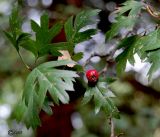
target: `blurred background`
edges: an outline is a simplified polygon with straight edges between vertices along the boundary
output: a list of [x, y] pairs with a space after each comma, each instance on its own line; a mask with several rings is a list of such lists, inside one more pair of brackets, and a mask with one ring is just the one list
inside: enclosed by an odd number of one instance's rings
[[[67, 105], [56, 106], [53, 110], [54, 112], [53, 116], [48, 116], [43, 112], [40, 114], [43, 125], [36, 130], [28, 129], [22, 123], [18, 123], [13, 119], [12, 114], [16, 105], [21, 98], [24, 84], [28, 72], [23, 65], [16, 51], [8, 40], [4, 37], [2, 30], [8, 30], [9, 26], [9, 16], [16, 0], [0, 0], [0, 25], [1, 29], [0, 34], [0, 137], [9, 137], [8, 132], [10, 130], [22, 131], [22, 133], [14, 136], [19, 137], [110, 137], [110, 125], [103, 112], [95, 115], [92, 103], [82, 106], [80, 102], [82, 96], [81, 96], [85, 89], [83, 89], [81, 83], [75, 83], [76, 95], [72, 95], [71, 103]], [[140, 58], [135, 54], [136, 63], [132, 67], [128, 62], [126, 69], [126, 74], [122, 77], [109, 85], [110, 88], [118, 98], [114, 98], [114, 102], [120, 111], [121, 119], [114, 119], [117, 133], [125, 133], [124, 137], [160, 137], [160, 73], [159, 71], [154, 74], [152, 82], [148, 82], [147, 74], [150, 64], [145, 62], [141, 62]], [[109, 55], [116, 46], [118, 38], [105, 43], [105, 33], [110, 27], [111, 23], [115, 21], [115, 15], [113, 12], [124, 0], [55, 0], [25, 0], [25, 5], [22, 12], [24, 20], [22, 27], [23, 31], [27, 32], [31, 32], [30, 22], [29, 19], [32, 19], [39, 23], [41, 14], [45, 11], [49, 12], [51, 26], [55, 21], [60, 20], [65, 21], [69, 16], [74, 15], [83, 9], [94, 8], [102, 9], [98, 16], [99, 22], [98, 24], [93, 24], [93, 27], [98, 27], [99, 31], [91, 40], [78, 44], [75, 49], [75, 52], [84, 52], [84, 58], [78, 62], [83, 65], [90, 58], [90, 62], [86, 66], [86, 70], [89, 69], [94, 68], [100, 71], [103, 69], [106, 63], [106, 56]], [[152, 27], [158, 22], [144, 12], [138, 25], [134, 28], [133, 32], [140, 33], [147, 29], [147, 31], [153, 31]], [[116, 77], [115, 62], [113, 61], [108, 64], [108, 70], [105, 74], [106, 77]], [[26, 63], [32, 65], [34, 61], [34, 56], [30, 53], [21, 49], [21, 52]], [[65, 36], [62, 33], [56, 41], [65, 41]], [[120, 37], [127, 33], [127, 29], [122, 29]], [[152, 1], [152, 4], [158, 7], [159, 1]], [[43, 61], [48, 60], [48, 57], [44, 57], [39, 60]], [[115, 52], [116, 57], [119, 51]]]

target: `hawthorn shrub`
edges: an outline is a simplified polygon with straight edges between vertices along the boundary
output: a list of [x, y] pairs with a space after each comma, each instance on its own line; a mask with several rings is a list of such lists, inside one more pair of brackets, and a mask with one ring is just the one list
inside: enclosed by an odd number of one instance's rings
[[[125, 72], [127, 61], [134, 66], [135, 60], [134, 55], [137, 54], [142, 61], [149, 62], [151, 66], [148, 72], [148, 80], [152, 81], [152, 75], [160, 68], [160, 29], [158, 21], [160, 18], [160, 13], [148, 3], [144, 1], [127, 0], [127, 1], [120, 5], [113, 13], [115, 15], [115, 19], [112, 23], [110, 30], [106, 32], [106, 42], [116, 40], [116, 45], [110, 53], [106, 55], [98, 55], [95, 53], [83, 64], [79, 64], [79, 60], [83, 58], [83, 52], [75, 53], [74, 50], [79, 43], [92, 39], [92, 36], [99, 32], [98, 28], [86, 27], [90, 25], [98, 23], [97, 16], [101, 10], [97, 9], [90, 9], [79, 12], [76, 16], [69, 17], [64, 23], [58, 22], [49, 28], [49, 16], [47, 12], [43, 13], [40, 18], [40, 24], [37, 24], [34, 20], [30, 20], [31, 28], [33, 33], [27, 33], [22, 31], [22, 27], [23, 19], [21, 18], [20, 11], [24, 9], [19, 5], [14, 7], [9, 19], [10, 29], [11, 30], [3, 32], [15, 48], [25, 66], [29, 71], [26, 80], [21, 101], [16, 108], [14, 114], [15, 118], [19, 121], [24, 122], [27, 127], [35, 128], [41, 124], [39, 116], [41, 109], [51, 116], [52, 112], [51, 106], [55, 104], [58, 105], [61, 103], [68, 104], [70, 100], [67, 91], [74, 91], [73, 83], [77, 77], [84, 74], [88, 78], [88, 82], [85, 82], [81, 76], [81, 78], [86, 84], [85, 85], [86, 91], [82, 100], [82, 104], [85, 104], [92, 100], [95, 105], [95, 113], [98, 113], [101, 109], [109, 119], [116, 118], [120, 118], [118, 109], [111, 99], [113, 94], [109, 89], [109, 84], [120, 78]], [[57, 60], [47, 62], [37, 65], [33, 63], [32, 67], [26, 64], [20, 52], [20, 48], [27, 50], [35, 55], [35, 63], [40, 57], [53, 55]], [[87, 71], [86, 66], [93, 56], [106, 57], [106, 63], [104, 68], [98, 72], [95, 70], [91, 70]], [[145, 30], [139, 33], [138, 30], [138, 26], [143, 19], [142, 16], [145, 13], [149, 14], [151, 18], [155, 18], [152, 23], [152, 29]], [[116, 77], [107, 77], [102, 74], [106, 73], [110, 62], [116, 62]], [[65, 42], [61, 42], [53, 43], [52, 41], [62, 30], [64, 29], [66, 40]], [[57, 58], [63, 56], [63, 51], [69, 52], [69, 59], [65, 60], [60, 60]], [[125, 29], [126, 33], [122, 35], [121, 30]], [[69, 70], [65, 69], [67, 65], [72, 68]], [[111, 137], [117, 137], [112, 131]], [[51, 96], [52, 100], [47, 99], [49, 94]], [[118, 55], [114, 53], [120, 51]], [[113, 124], [111, 119], [111, 125]]]

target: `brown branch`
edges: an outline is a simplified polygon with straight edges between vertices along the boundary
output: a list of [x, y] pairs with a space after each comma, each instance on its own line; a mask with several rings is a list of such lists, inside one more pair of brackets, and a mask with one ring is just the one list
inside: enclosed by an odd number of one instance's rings
[[85, 68], [90, 62], [91, 58], [95, 56], [95, 54], [91, 54], [91, 55], [82, 66], [83, 68], [84, 70]]
[[92, 57], [98, 56], [102, 58], [109, 56], [108, 54], [106, 55], [102, 55], [95, 53], [91, 54], [91, 55], [82, 66], [83, 66], [83, 68], [87, 67], [85, 66], [89, 64]]
[[145, 4], [145, 7], [147, 11], [151, 16], [155, 18], [160, 19], [160, 15], [152, 9], [154, 8], [150, 6], [151, 5]]
[[110, 137], [117, 137], [115, 136], [114, 127], [114, 123], [112, 118], [108, 119], [110, 120], [111, 129], [111, 133]]
[[125, 134], [123, 133], [121, 133], [117, 136], [115, 137], [119, 137]]
[[111, 133], [110, 137], [119, 137], [123, 135], [125, 134], [123, 133], [118, 134], [120, 135], [115, 135], [115, 129], [114, 122], [112, 118], [109, 118], [109, 123], [111, 127]]
[[107, 62], [105, 66], [99, 73], [99, 75], [104, 74], [107, 72], [108, 64]]

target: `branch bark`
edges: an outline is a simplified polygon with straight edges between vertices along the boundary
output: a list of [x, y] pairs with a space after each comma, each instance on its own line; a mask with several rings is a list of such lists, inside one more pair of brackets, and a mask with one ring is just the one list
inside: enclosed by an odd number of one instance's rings
[[153, 7], [145, 3], [145, 7], [147, 12], [153, 17], [160, 20], [160, 12], [156, 11], [153, 10]]
[[115, 134], [115, 127], [114, 122], [112, 118], [109, 118], [109, 123], [111, 127], [111, 133], [110, 137], [119, 137], [123, 135], [125, 134], [123, 133], [121, 133], [118, 135]]
[[111, 133], [110, 137], [117, 137], [115, 136], [114, 127], [114, 123], [112, 118], [108, 119], [110, 120], [111, 132]]

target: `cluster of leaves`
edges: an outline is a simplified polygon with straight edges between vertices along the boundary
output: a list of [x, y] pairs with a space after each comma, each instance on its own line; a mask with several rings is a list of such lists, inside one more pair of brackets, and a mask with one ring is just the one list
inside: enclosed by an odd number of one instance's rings
[[[96, 28], [92, 29], [88, 29], [84, 31], [81, 32], [81, 29], [85, 27], [91, 23], [93, 23], [96, 21], [93, 21], [92, 17], [97, 15], [99, 11], [100, 10], [89, 10], [80, 12], [75, 18], [75, 20], [73, 23], [73, 16], [69, 18], [66, 22], [64, 26], [66, 38], [67, 38], [67, 42], [52, 43], [53, 38], [59, 34], [63, 28], [63, 24], [59, 22], [55, 24], [50, 28], [49, 27], [49, 17], [47, 13], [45, 13], [41, 16], [40, 21], [40, 25], [38, 24], [33, 20], [31, 20], [31, 27], [34, 32], [35, 32], [36, 37], [35, 41], [31, 36], [33, 36], [29, 33], [24, 33], [21, 28], [22, 26], [22, 20], [20, 17], [18, 8], [14, 8], [11, 15], [9, 20], [10, 24], [11, 32], [4, 32], [5, 34], [19, 53], [19, 49], [20, 47], [24, 48], [28, 50], [34, 54], [36, 58], [38, 58], [45, 55], [51, 54], [54, 56], [59, 56], [63, 55], [58, 51], [61, 50], [68, 50], [72, 53], [76, 44], [84, 41], [90, 39], [92, 35], [96, 34], [97, 30]], [[77, 57], [73, 57], [73, 59], [76, 58], [77, 60], [82, 58], [82, 55], [78, 55], [78, 59]]]
[[[155, 30], [154, 31], [144, 35], [143, 36], [136, 34], [129, 36], [127, 36], [119, 42], [118, 49], [122, 49], [122, 52], [116, 57], [117, 67], [117, 74], [120, 75], [123, 73], [124, 73], [126, 67], [127, 61], [131, 64], [134, 65], [135, 62], [134, 55], [137, 53], [141, 59], [147, 61], [151, 63], [151, 65], [150, 69], [148, 73], [149, 79], [153, 76], [151, 75], [160, 68], [159, 63], [160, 63], [159, 59], [160, 55], [159, 56], [160, 48], [160, 40], [159, 42], [160, 34], [160, 28], [155, 26]], [[119, 33], [121, 28], [127, 28], [131, 29], [128, 31], [131, 31], [136, 24], [139, 18], [140, 13], [142, 8], [144, 7], [144, 3], [137, 1], [133, 0], [129, 0], [124, 3], [123, 3], [121, 7], [118, 8], [118, 10], [116, 10], [117, 16], [117, 20], [116, 22], [112, 24], [111, 29], [106, 34], [106, 38], [109, 39], [113, 38], [115, 36]]]
[[[83, 11], [76, 15], [75, 18], [72, 16], [65, 22], [64, 27], [67, 42], [52, 43], [52, 39], [60, 33], [63, 28], [63, 23], [58, 23], [54, 24], [50, 29], [49, 26], [49, 19], [48, 14], [44, 13], [40, 19], [40, 25], [33, 20], [31, 20], [31, 27], [35, 34], [35, 40], [30, 33], [24, 33], [21, 28], [22, 24], [22, 20], [19, 15], [19, 9], [15, 8], [12, 12], [10, 19], [10, 24], [11, 32], [4, 32], [7, 37], [11, 42], [21, 57], [19, 48], [23, 48], [33, 53], [37, 59], [42, 56], [50, 54], [54, 56], [61, 56], [60, 50], [68, 50], [71, 55], [71, 58], [76, 61], [83, 57], [83, 53], [74, 54], [73, 52], [76, 44], [90, 39], [92, 35], [97, 34], [97, 29], [95, 28], [86, 29], [86, 26], [95, 23], [95, 19], [92, 17], [98, 14], [99, 10], [91, 10]], [[52, 108], [51, 108], [54, 104], [59, 105], [60, 102], [64, 104], [69, 103], [69, 94], [65, 91], [74, 91], [73, 83], [78, 76], [75, 71], [63, 70], [55, 67], [63, 66], [71, 63], [74, 64], [76, 63], [72, 61], [63, 60], [59, 61], [60, 60], [43, 63], [33, 69], [32, 69], [26, 80], [22, 100], [15, 109], [14, 115], [18, 121], [24, 122], [28, 128], [30, 127], [35, 128], [41, 124], [39, 116], [39, 112], [42, 110], [51, 115], [52, 113]], [[84, 100], [86, 104], [94, 95], [95, 108], [95, 112], [98, 113], [101, 107], [106, 112], [106, 116], [112, 117], [110, 116], [118, 117], [118, 111], [109, 97], [106, 93], [106, 87], [104, 87], [105, 82], [99, 82], [97, 86], [93, 88], [88, 88], [85, 94]]]

